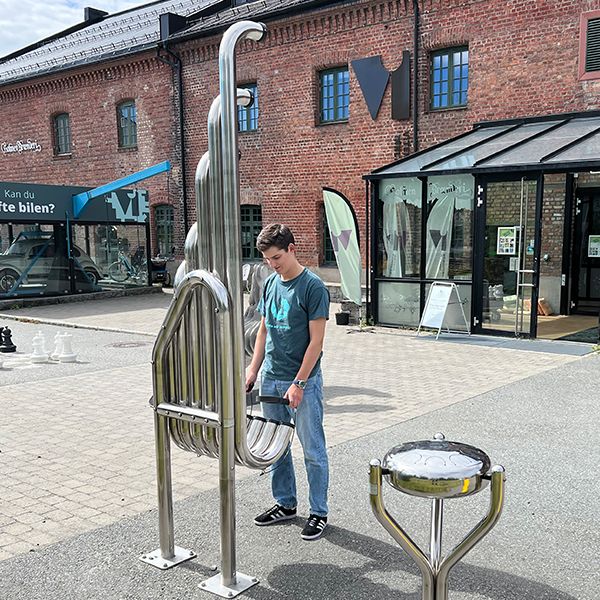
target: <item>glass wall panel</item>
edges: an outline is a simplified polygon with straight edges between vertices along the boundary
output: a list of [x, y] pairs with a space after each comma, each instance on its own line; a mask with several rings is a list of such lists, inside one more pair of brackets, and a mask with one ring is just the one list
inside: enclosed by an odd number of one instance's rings
[[[76, 269], [78, 262], [96, 287], [105, 288], [144, 286], [148, 284], [147, 260], [146, 251], [146, 230], [145, 225], [77, 225], [73, 226], [73, 250]], [[90, 291], [84, 278], [76, 277], [77, 291]]]
[[399, 179], [384, 179], [379, 182], [378, 230], [377, 234], [378, 240], [377, 275], [391, 278], [420, 277], [421, 228], [422, 210], [422, 185], [420, 180], [416, 178], [403, 178]]
[[428, 178], [428, 202], [426, 279], [449, 279], [472, 280], [474, 178], [470, 175], [433, 176]]
[[378, 285], [378, 322], [383, 324], [394, 325], [400, 325], [418, 327], [420, 319], [420, 283], [390, 282], [380, 282]]
[[[534, 262], [536, 181], [507, 181], [488, 183], [487, 190], [482, 299], [483, 313], [482, 330], [488, 329], [527, 334], [530, 330], [532, 308], [531, 303]], [[520, 271], [521, 285], [517, 290], [517, 280]]]
[[17, 224], [12, 226], [13, 239], [11, 243], [6, 242], [6, 248], [0, 256], [0, 297], [23, 296], [35, 296], [49, 294], [64, 294], [70, 292], [70, 268], [68, 258], [68, 247], [66, 226], [62, 225]]
[[11, 242], [9, 224], [0, 224], [0, 255], [4, 253], [8, 248]]
[[[471, 324], [472, 322], [471, 304], [472, 288], [471, 283], [467, 284], [457, 283], [458, 292], [467, 323]], [[459, 331], [468, 331], [467, 326], [463, 324], [460, 314], [460, 309], [456, 310], [450, 310], [455, 307], [449, 307], [449, 312], [452, 316], [450, 327], [452, 330]], [[425, 289], [425, 299], [428, 296], [431, 284], [426, 284]]]

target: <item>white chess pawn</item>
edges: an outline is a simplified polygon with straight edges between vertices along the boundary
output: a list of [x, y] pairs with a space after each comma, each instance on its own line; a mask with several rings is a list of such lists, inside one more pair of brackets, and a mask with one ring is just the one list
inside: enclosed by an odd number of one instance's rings
[[44, 341], [42, 337], [36, 335], [33, 339], [32, 343], [33, 347], [33, 352], [30, 358], [31, 363], [35, 364], [44, 363], [48, 362], [48, 354], [45, 353], [43, 345], [44, 345]]
[[73, 353], [71, 345], [72, 341], [72, 334], [63, 334], [62, 339], [62, 343], [61, 354], [59, 355], [59, 359], [61, 363], [69, 363], [76, 362], [77, 355]]
[[63, 333], [57, 332], [54, 338], [54, 350], [50, 357], [53, 360], [59, 360], [59, 357], [62, 352], [62, 347]]

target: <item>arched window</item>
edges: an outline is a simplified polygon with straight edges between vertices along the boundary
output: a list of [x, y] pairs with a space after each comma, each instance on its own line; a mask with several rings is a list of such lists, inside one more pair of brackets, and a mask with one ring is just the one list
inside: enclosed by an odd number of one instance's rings
[[247, 261], [262, 260], [262, 255], [256, 247], [256, 239], [262, 228], [262, 213], [260, 205], [241, 205], [241, 226], [242, 248], [242, 260]]
[[174, 208], [169, 205], [159, 205], [154, 208], [154, 220], [158, 253], [165, 256], [170, 256], [173, 254], [174, 240]]
[[127, 100], [119, 104], [117, 108], [117, 120], [119, 147], [126, 148], [137, 147], [137, 118], [135, 101], [131, 100]]
[[53, 137], [54, 155], [65, 155], [71, 153], [71, 141], [70, 118], [68, 113], [61, 113], [54, 116], [52, 120], [53, 130]]

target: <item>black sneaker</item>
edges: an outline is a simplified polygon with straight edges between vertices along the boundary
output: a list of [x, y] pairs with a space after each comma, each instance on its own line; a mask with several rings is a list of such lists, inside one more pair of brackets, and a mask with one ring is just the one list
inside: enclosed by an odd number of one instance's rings
[[327, 517], [320, 516], [311, 514], [308, 519], [301, 533], [301, 537], [306, 540], [315, 540], [321, 537], [326, 527], [327, 523]]
[[282, 521], [294, 519], [296, 516], [296, 508], [289, 509], [277, 504], [271, 508], [253, 519], [256, 526], [264, 526], [274, 524]]

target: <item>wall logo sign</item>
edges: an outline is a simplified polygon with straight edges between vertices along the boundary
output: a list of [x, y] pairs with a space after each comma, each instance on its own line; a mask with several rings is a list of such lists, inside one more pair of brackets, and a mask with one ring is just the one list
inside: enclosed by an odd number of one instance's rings
[[105, 196], [107, 202], [111, 205], [115, 212], [118, 220], [122, 222], [137, 222], [142, 223], [146, 222], [149, 214], [149, 204], [146, 190], [132, 190], [125, 193], [126, 198], [123, 198], [123, 192], [120, 195], [115, 192]]
[[3, 154], [12, 154], [16, 153], [20, 154], [23, 152], [40, 152], [42, 149], [42, 147], [36, 140], [28, 139], [26, 140], [19, 140], [15, 142], [6, 142], [2, 143], [0, 147]]
[[12, 182], [0, 182], [0, 223], [25, 223], [32, 222], [39, 223], [64, 222], [67, 218], [75, 221], [91, 223], [122, 223], [143, 224], [148, 222], [149, 210], [149, 202], [148, 191], [144, 189], [119, 189], [104, 196], [94, 198], [88, 202], [77, 218], [73, 219], [73, 196], [89, 191], [88, 187], [32, 184]]
[[390, 73], [383, 66], [381, 55], [354, 60], [351, 63], [372, 119], [376, 120], [390, 77], [392, 81], [392, 120], [404, 120], [409, 118], [410, 114], [410, 51], [402, 51], [402, 61], [398, 68]]

